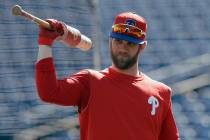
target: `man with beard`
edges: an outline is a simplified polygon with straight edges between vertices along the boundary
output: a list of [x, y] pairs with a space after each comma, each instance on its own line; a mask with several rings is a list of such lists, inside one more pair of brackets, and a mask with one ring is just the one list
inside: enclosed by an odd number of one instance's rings
[[147, 24], [144, 18], [132, 12], [125, 12], [116, 16], [110, 34], [109, 44], [110, 48], [110, 53], [112, 60], [112, 65], [106, 69], [101, 71], [91, 70], [89, 69], [81, 71], [63, 79], [57, 79], [52, 57], [52, 45], [55, 38], [59, 36], [58, 32], [62, 32], [63, 28], [61, 22], [56, 20], [47, 20], [55, 30], [51, 31], [40, 27], [39, 40], [39, 49], [38, 58], [36, 66], [36, 82], [39, 96], [43, 101], [66, 106], [78, 106], [79, 119], [80, 125], [80, 139], [83, 140], [179, 140], [179, 135], [173, 115], [172, 111], [171, 88], [160, 82], [153, 80], [144, 74], [138, 67], [138, 58], [145, 48], [147, 44], [146, 39]]

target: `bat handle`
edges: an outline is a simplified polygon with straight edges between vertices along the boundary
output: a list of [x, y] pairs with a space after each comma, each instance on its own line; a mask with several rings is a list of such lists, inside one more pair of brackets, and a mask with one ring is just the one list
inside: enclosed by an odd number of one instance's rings
[[35, 16], [23, 10], [22, 12], [22, 16], [26, 17], [27, 18], [35, 23], [40, 26], [44, 27], [48, 29], [52, 29], [51, 28], [50, 24], [46, 21]]
[[40, 26], [44, 27], [48, 29], [52, 29], [49, 23], [44, 20], [37, 17], [25, 11], [20, 7], [22, 6], [16, 5], [14, 6], [13, 6], [12, 10], [12, 14], [16, 16], [22, 16], [28, 19], [29, 20], [33, 21], [35, 23]]

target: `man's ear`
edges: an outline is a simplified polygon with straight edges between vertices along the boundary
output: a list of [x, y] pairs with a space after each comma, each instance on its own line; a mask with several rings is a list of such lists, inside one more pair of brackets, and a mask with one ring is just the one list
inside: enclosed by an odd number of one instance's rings
[[143, 41], [145, 42], [142, 44], [140, 44], [141, 51], [142, 50], [144, 50], [145, 49], [147, 45], [147, 41]]

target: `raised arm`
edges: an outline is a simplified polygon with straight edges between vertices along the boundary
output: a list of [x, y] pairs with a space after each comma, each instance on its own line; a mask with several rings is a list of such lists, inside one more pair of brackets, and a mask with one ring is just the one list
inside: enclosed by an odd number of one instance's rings
[[38, 38], [39, 48], [38, 57], [35, 69], [36, 73], [36, 77], [35, 75], [36, 81], [37, 91], [39, 96], [43, 101], [57, 104], [62, 105], [73, 105], [78, 106], [81, 108], [85, 107], [88, 101], [89, 97], [89, 75], [88, 71], [85, 70], [77, 73], [67, 78], [62, 79], [58, 80], [56, 76], [56, 71], [53, 63], [52, 48], [53, 41], [63, 33], [62, 23], [56, 20], [47, 20], [51, 25], [53, 28], [53, 30], [50, 30], [40, 27], [39, 40]]

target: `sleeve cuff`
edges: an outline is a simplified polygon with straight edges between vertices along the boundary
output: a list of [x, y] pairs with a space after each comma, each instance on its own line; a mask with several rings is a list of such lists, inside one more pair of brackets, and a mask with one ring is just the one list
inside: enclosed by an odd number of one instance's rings
[[39, 49], [38, 53], [37, 62], [38, 62], [43, 59], [47, 58], [52, 57], [52, 48], [50, 46], [44, 45], [39, 45]]

